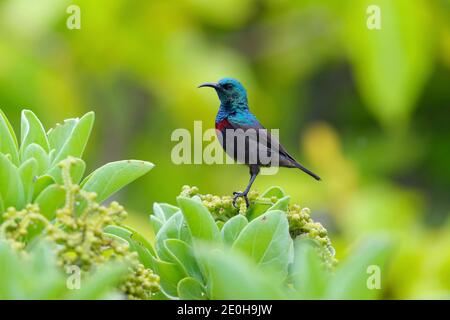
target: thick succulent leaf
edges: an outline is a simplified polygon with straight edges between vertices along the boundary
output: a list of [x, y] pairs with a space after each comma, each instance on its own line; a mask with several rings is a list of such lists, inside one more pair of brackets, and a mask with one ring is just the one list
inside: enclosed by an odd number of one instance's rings
[[129, 243], [122, 237], [115, 235], [117, 234], [109, 233], [105, 232], [105, 236], [111, 238], [109, 239], [115, 240], [119, 243], [126, 246], [129, 246]]
[[262, 193], [258, 199], [251, 204], [247, 212], [246, 216], [249, 221], [251, 221], [256, 218], [268, 211], [271, 210], [274, 204], [271, 200], [272, 198], [281, 199], [286, 196], [284, 191], [280, 187], [276, 186], [272, 186]]
[[155, 255], [152, 249], [148, 249], [151, 248], [150, 244], [146, 242], [144, 243], [135, 238], [143, 239], [142, 235], [139, 237], [137, 232], [133, 230], [133, 231], [129, 229], [118, 226], [111, 225], [104, 228], [104, 232], [107, 234], [111, 234], [116, 236], [126, 241], [129, 245], [130, 250], [134, 251], [138, 254], [140, 262], [147, 268], [153, 268], [152, 254]]
[[164, 241], [168, 239], [179, 239], [186, 242], [190, 243], [191, 239], [190, 233], [188, 228], [184, 220], [181, 212], [178, 212], [168, 219], [166, 223], [165, 222], [158, 233], [157, 233], [155, 241], [155, 247], [159, 258], [165, 260], [169, 261], [173, 261], [171, 255], [167, 253]]
[[280, 199], [286, 196], [286, 195], [283, 189], [277, 186], [272, 186], [263, 192], [260, 197], [264, 198], [268, 198], [275, 197], [278, 199]]
[[41, 175], [45, 173], [48, 169], [50, 165], [50, 159], [48, 155], [44, 149], [39, 145], [35, 143], [31, 143], [26, 147], [24, 151], [22, 151], [22, 162], [24, 162], [29, 159], [35, 159], [37, 162], [37, 175]]
[[0, 153], [0, 193], [2, 196], [3, 202], [5, 209], [9, 207], [14, 207], [19, 208], [23, 205], [25, 200], [23, 186], [19, 171], [13, 164], [10, 159], [3, 154]]
[[59, 153], [62, 148], [72, 133], [75, 127], [79, 121], [79, 119], [66, 119], [63, 124], [58, 124], [53, 128], [49, 130], [47, 134], [50, 146], [51, 149], [58, 153]]
[[177, 289], [179, 298], [183, 300], [205, 300], [207, 299], [206, 292], [206, 288], [197, 280], [191, 277], [188, 277], [183, 279], [178, 283], [178, 287]]
[[238, 214], [227, 221], [222, 228], [221, 232], [224, 243], [230, 246], [232, 245], [239, 235], [242, 230], [248, 223], [248, 221], [244, 215]]
[[329, 282], [330, 275], [324, 267], [324, 265], [318, 254], [317, 247], [310, 239], [302, 238], [304, 239], [298, 239], [294, 241], [295, 251], [295, 257], [291, 272], [291, 277], [299, 299], [322, 299], [328, 282]]
[[171, 297], [177, 297], [178, 292], [177, 288], [179, 282], [183, 279], [188, 276], [180, 265], [176, 263], [166, 262], [159, 259], [154, 259], [153, 263], [155, 267], [155, 271], [160, 277], [160, 283], [162, 291], [167, 295]]
[[269, 211], [276, 210], [280, 210], [286, 212], [288, 209], [290, 198], [289, 196], [285, 196], [277, 201], [274, 205], [267, 210]]
[[177, 212], [180, 212], [180, 209], [174, 206], [164, 203], [154, 203], [153, 206], [153, 214], [150, 215], [150, 219], [152, 227], [156, 236], [157, 232], [158, 233], [164, 223]]
[[128, 226], [122, 226], [122, 228], [128, 230], [130, 233], [131, 231], [131, 239], [137, 243], [138, 244], [144, 247], [154, 256], [156, 256], [156, 255], [155, 251], [152, 245], [147, 239], [147, 238], [140, 233], [134, 229]]
[[220, 241], [221, 239], [220, 232], [212, 216], [207, 209], [202, 203], [190, 198], [179, 196], [177, 200], [184, 217], [188, 225], [193, 238], [193, 239], [197, 240]]
[[66, 194], [64, 189], [60, 185], [54, 184], [49, 186], [40, 193], [36, 198], [35, 203], [39, 205], [41, 213], [49, 220], [53, 220], [56, 214], [56, 210], [57, 210], [63, 207], [65, 203], [65, 196]]
[[188, 275], [197, 279], [200, 281], [204, 281], [199, 267], [196, 260], [192, 247], [185, 242], [178, 239], [168, 239], [164, 241], [164, 243], [166, 250], [172, 257], [172, 261], [176, 261], [184, 270]]
[[384, 285], [383, 279], [386, 279], [385, 268], [388, 259], [392, 252], [392, 244], [389, 238], [382, 236], [370, 238], [357, 249], [358, 250], [340, 264], [335, 275], [330, 282], [325, 297], [327, 299], [374, 299], [378, 297], [382, 291], [375, 288], [370, 288], [368, 284], [371, 278], [369, 273], [370, 267], [374, 267], [380, 277], [382, 289]]
[[285, 212], [277, 210], [275, 211], [270, 211], [250, 222], [241, 232], [233, 245], [233, 250], [243, 253], [249, 257], [259, 266], [267, 270], [270, 269], [277, 272], [282, 276], [286, 276], [289, 259], [289, 255], [292, 242], [289, 232], [289, 227]]
[[163, 225], [163, 223], [159, 218], [154, 215], [150, 215], [149, 217], [152, 228], [155, 235], [158, 234], [158, 233]]
[[55, 183], [54, 179], [51, 176], [47, 175], [42, 175], [35, 180], [34, 185], [33, 195], [32, 199], [35, 200], [38, 195], [45, 189], [49, 186]]
[[24, 196], [24, 203], [26, 204], [31, 203], [33, 195], [34, 186], [35, 182], [34, 181], [37, 173], [37, 169], [38, 165], [35, 159], [31, 158], [21, 164], [19, 168], [19, 173], [22, 181]]
[[159, 218], [163, 223], [167, 220], [174, 214], [181, 210], [177, 207], [166, 203], [154, 203], [153, 208], [153, 212], [155, 216]]
[[0, 111], [0, 153], [9, 154], [13, 163], [17, 166], [19, 165], [19, 157], [18, 144], [16, 136], [13, 129], [6, 116], [1, 109]]
[[[82, 159], [78, 158], [72, 158], [72, 163], [70, 167], [70, 172], [71, 182], [74, 184], [79, 184], [85, 172], [86, 166], [85, 162]], [[62, 171], [60, 167], [59, 166], [55, 166], [48, 174], [52, 176], [54, 179], [56, 183], [63, 185], [64, 183], [62, 176]]]
[[30, 144], [36, 144], [40, 146], [44, 149], [47, 154], [50, 151], [49, 144], [46, 133], [42, 124], [36, 115], [32, 111], [28, 110], [23, 110], [21, 117], [21, 152], [24, 152]]
[[210, 299], [231, 299], [235, 300], [248, 299], [278, 299], [285, 298], [277, 284], [282, 282], [278, 275], [270, 272], [261, 270], [247, 258], [236, 252], [227, 252], [226, 254], [222, 251], [210, 246], [199, 246], [196, 252], [201, 260], [201, 264], [205, 266], [207, 277], [207, 292]]
[[[53, 166], [70, 156], [74, 157], [81, 158], [89, 138], [91, 132], [95, 117], [93, 112], [89, 112], [79, 119], [76, 124], [72, 129], [70, 133], [65, 131], [68, 129], [56, 132], [62, 135], [65, 135], [66, 139], [60, 149], [56, 154], [55, 158], [52, 163]], [[54, 139], [60, 141], [63, 137], [57, 137], [60, 139]], [[58, 149], [55, 147], [56, 151]]]
[[268, 210], [273, 204], [270, 200], [259, 198], [254, 201], [250, 206], [247, 211], [246, 216], [249, 221], [251, 221], [256, 218], [268, 211]]
[[152, 163], [143, 161], [133, 160], [124, 160], [122, 161], [112, 162], [105, 165], [96, 170], [83, 180], [81, 185], [84, 190], [97, 193], [97, 201], [101, 202], [105, 200], [110, 196], [128, 184], [145, 174], [155, 166]]

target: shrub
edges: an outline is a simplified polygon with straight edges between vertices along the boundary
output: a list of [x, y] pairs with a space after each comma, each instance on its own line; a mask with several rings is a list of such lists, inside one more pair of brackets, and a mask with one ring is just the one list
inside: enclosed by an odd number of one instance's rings
[[38, 118], [30, 111], [22, 111], [21, 142], [19, 147], [13, 130], [4, 114], [0, 112], [0, 132], [2, 137], [0, 147], [0, 212], [7, 211], [0, 216], [2, 222], [0, 234], [15, 250], [25, 254], [44, 240], [56, 255], [56, 263], [63, 269], [70, 266], [78, 266], [86, 276], [83, 281], [97, 269], [114, 262], [118, 262], [128, 270], [121, 281], [104, 278], [105, 285], [109, 283], [118, 283], [120, 289], [130, 298], [149, 299], [159, 288], [159, 279], [152, 271], [141, 264], [135, 255], [121, 239], [111, 237], [103, 233], [103, 228], [108, 225], [121, 224], [126, 215], [124, 208], [114, 201], [106, 207], [98, 204], [127, 184], [149, 171], [154, 166], [148, 162], [131, 160], [112, 162], [96, 170], [83, 179], [85, 164], [81, 157], [90, 134], [94, 118], [93, 113], [88, 113], [80, 119], [70, 119], [46, 133]]
[[124, 238], [137, 253], [142, 261], [146, 261], [160, 277], [161, 290], [169, 299], [272, 299], [351, 298], [366, 299], [375, 297], [380, 293], [367, 286], [367, 265], [374, 264], [383, 269], [389, 252], [390, 242], [383, 237], [370, 239], [347, 261], [337, 268], [331, 243], [324, 228], [312, 220], [307, 209], [294, 205], [289, 205], [289, 199], [279, 187], [272, 187], [260, 196], [255, 191], [250, 195], [251, 205], [247, 210], [242, 202], [239, 210], [233, 208], [230, 198], [199, 194], [197, 188], [185, 187], [177, 200], [179, 207], [162, 203], [156, 203], [150, 219], [156, 234], [154, 250], [141, 242], [142, 237], [134, 231], [126, 230], [119, 226], [107, 227], [104, 231]]
[[73, 184], [80, 185], [83, 191], [97, 193], [96, 201], [102, 202], [126, 185], [146, 173], [154, 166], [150, 162], [128, 160], [113, 162], [107, 164], [96, 170], [83, 179], [86, 166], [81, 158], [90, 135], [94, 121], [94, 113], [90, 112], [79, 119], [69, 119], [46, 132], [40, 120], [30, 110], [23, 110], [21, 118], [21, 137], [19, 145], [13, 129], [4, 113], [0, 111], [0, 211], [4, 212], [9, 207], [20, 209], [31, 203], [39, 205], [41, 213], [50, 220], [54, 219], [55, 212], [65, 204], [65, 196], [62, 173], [59, 165], [62, 160], [72, 157], [70, 175]]

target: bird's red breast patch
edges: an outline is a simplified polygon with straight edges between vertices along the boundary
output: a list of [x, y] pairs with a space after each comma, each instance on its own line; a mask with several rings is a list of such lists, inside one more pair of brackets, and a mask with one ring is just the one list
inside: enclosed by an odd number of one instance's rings
[[232, 128], [232, 127], [228, 120], [226, 118], [222, 120], [221, 121], [216, 123], [215, 126], [217, 130], [222, 131], [223, 129]]

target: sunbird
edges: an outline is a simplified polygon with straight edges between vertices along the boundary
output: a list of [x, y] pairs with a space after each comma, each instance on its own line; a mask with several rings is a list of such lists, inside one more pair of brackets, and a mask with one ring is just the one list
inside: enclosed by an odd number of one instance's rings
[[[247, 196], [251, 187], [260, 171], [260, 167], [270, 167], [274, 166], [292, 168], [298, 168], [312, 177], [317, 180], [321, 180], [320, 177], [297, 162], [284, 148], [260, 123], [250, 110], [249, 108], [246, 89], [238, 80], [231, 78], [223, 78], [216, 83], [210, 82], [201, 84], [198, 88], [205, 87], [209, 87], [214, 88], [220, 101], [220, 106], [215, 119], [215, 126], [217, 135], [220, 142], [226, 153], [236, 160], [249, 166], [250, 172], [250, 179], [248, 184], [243, 192], [233, 192], [233, 206], [236, 206], [236, 200], [240, 197], [244, 197], [247, 207], [249, 207], [249, 201]], [[230, 133], [233, 140], [227, 142], [226, 137], [230, 137]]]

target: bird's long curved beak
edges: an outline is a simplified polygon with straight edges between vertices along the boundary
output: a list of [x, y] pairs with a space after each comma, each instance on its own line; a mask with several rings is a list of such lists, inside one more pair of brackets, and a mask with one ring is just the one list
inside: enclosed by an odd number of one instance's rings
[[218, 89], [219, 87], [220, 86], [216, 83], [208, 82], [206, 83], [204, 83], [198, 86], [198, 88], [207, 87], [211, 87], [215, 89]]

